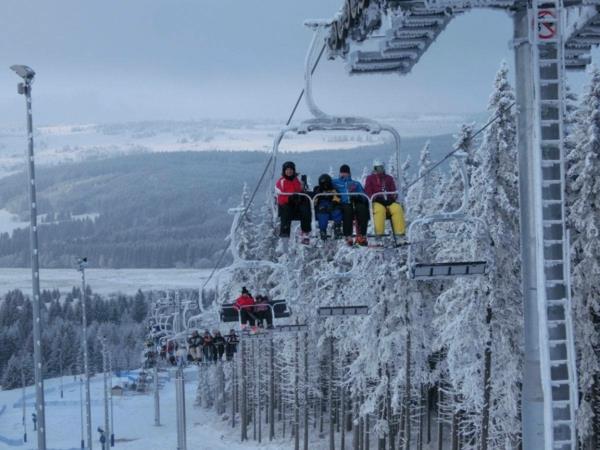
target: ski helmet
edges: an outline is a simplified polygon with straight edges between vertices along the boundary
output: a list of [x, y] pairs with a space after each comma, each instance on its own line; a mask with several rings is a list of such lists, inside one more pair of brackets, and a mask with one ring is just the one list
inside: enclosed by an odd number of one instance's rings
[[328, 174], [321, 174], [318, 180], [318, 183], [320, 188], [326, 190], [331, 190], [333, 186], [332, 185], [332, 180], [330, 175]]

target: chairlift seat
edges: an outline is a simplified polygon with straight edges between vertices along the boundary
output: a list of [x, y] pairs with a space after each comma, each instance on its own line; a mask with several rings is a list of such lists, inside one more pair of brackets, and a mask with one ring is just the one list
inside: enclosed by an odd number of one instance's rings
[[416, 264], [411, 268], [410, 275], [411, 279], [425, 279], [448, 278], [462, 276], [474, 276], [486, 274], [487, 266], [487, 261], [469, 261], [465, 262], [455, 262], [433, 263], [426, 264], [422, 263]]
[[[286, 318], [291, 316], [291, 312], [287, 306], [286, 300], [273, 300], [268, 302], [272, 309], [273, 313], [274, 319]], [[220, 316], [221, 322], [239, 322], [239, 315], [238, 310], [234, 307], [234, 303], [228, 303], [226, 304], [222, 304], [221, 307]], [[252, 312], [253, 308], [244, 308], [251, 312]]]

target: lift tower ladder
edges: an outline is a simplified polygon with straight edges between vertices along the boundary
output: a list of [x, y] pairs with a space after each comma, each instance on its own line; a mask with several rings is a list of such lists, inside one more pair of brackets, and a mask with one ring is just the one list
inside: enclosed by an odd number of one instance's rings
[[542, 237], [536, 243], [538, 286], [544, 287], [537, 292], [539, 317], [541, 378], [544, 397], [544, 428], [546, 449], [559, 450], [575, 450], [577, 441], [575, 424], [577, 404], [577, 387], [573, 331], [570, 312], [570, 298], [568, 236], [565, 231], [563, 126], [565, 89], [564, 83], [565, 71], [563, 32], [564, 21], [562, 0], [533, 0], [531, 10], [533, 27], [531, 31], [534, 78], [534, 137], [535, 207], [537, 235]]

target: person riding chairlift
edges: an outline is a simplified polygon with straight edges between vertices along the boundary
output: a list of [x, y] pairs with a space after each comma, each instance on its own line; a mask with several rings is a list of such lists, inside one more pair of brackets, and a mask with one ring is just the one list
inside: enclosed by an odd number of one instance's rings
[[[367, 200], [364, 196], [356, 195], [343, 195], [349, 193], [363, 193], [365, 192], [361, 183], [352, 179], [350, 167], [344, 163], [339, 170], [339, 177], [333, 180], [333, 185], [336, 191], [340, 193], [341, 205], [340, 205], [343, 217], [343, 233], [348, 245], [355, 245], [365, 246], [368, 244], [367, 239], [367, 230], [369, 218], [368, 204]], [[352, 230], [355, 218], [357, 223], [357, 230], [355, 242], [352, 241]]]
[[[385, 219], [390, 216], [392, 223], [392, 231], [396, 236], [400, 243], [405, 242], [405, 222], [404, 213], [402, 207], [397, 201], [397, 194], [388, 194], [388, 192], [396, 192], [396, 186], [393, 177], [385, 173], [385, 168], [384, 163], [378, 160], [373, 160], [373, 173], [368, 176], [365, 183], [365, 191], [370, 198], [372, 198], [374, 227], [376, 236], [380, 237], [384, 234], [385, 226]], [[376, 194], [380, 194], [374, 197], [372, 196]]]
[[262, 328], [265, 320], [267, 324], [267, 328], [273, 328], [272, 311], [269, 305], [269, 300], [267, 296], [259, 295], [256, 298], [256, 302], [254, 307], [254, 311], [257, 321], [257, 325]]
[[[283, 162], [282, 169], [282, 175], [276, 183], [276, 191], [281, 194], [277, 195], [278, 210], [278, 214], [280, 218], [280, 237], [285, 238], [290, 238], [291, 220], [300, 220], [301, 224], [302, 236], [301, 242], [304, 244], [310, 244], [309, 234], [311, 231], [311, 217], [310, 204], [308, 200], [302, 196], [294, 194], [304, 193], [305, 189], [297, 176], [295, 164], [291, 161]], [[293, 194], [291, 195], [281, 195], [283, 194]]]
[[241, 320], [242, 327], [245, 327], [249, 321], [251, 327], [255, 326], [255, 317], [253, 313], [253, 306], [255, 302], [249, 291], [243, 286], [240, 297], [237, 298], [233, 306], [233, 308], [239, 311]]
[[334, 238], [339, 239], [342, 235], [342, 211], [340, 208], [340, 197], [333, 185], [331, 177], [327, 174], [323, 174], [319, 177], [318, 184], [314, 189], [313, 195], [322, 194], [331, 194], [333, 195], [320, 196], [316, 197], [314, 201], [315, 212], [318, 222], [320, 233], [321, 240], [326, 240], [328, 236], [327, 231], [328, 223], [331, 219], [334, 223]]

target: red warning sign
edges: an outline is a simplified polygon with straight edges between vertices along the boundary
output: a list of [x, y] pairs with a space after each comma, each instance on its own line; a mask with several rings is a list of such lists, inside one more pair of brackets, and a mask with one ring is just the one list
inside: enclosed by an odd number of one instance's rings
[[554, 9], [542, 9], [538, 11], [538, 37], [541, 39], [550, 39], [556, 36], [556, 17]]

